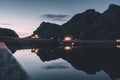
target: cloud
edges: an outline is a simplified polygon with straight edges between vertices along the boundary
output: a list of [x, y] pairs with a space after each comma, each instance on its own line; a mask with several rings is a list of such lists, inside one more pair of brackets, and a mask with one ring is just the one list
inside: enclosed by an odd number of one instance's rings
[[68, 66], [65, 62], [58, 62], [60, 63], [56, 63], [48, 64], [44, 66], [43, 65], [43, 69], [51, 70], [52, 69], [68, 69], [69, 68], [69, 64]]
[[1, 25], [12, 25], [14, 24], [8, 23], [1, 23]]
[[68, 15], [62, 15], [58, 14], [60, 15], [54, 14], [45, 14], [41, 16], [47, 19], [49, 19], [55, 21], [66, 21], [64, 20], [70, 16]]

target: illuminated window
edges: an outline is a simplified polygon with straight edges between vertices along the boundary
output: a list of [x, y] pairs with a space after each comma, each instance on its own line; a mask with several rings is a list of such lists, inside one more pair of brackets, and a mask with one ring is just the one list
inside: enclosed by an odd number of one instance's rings
[[33, 48], [31, 51], [35, 53], [38, 53], [39, 51], [39, 49], [37, 48]]
[[63, 48], [67, 51], [69, 51], [73, 48], [70, 46], [66, 46]]
[[120, 45], [115, 46], [118, 48], [120, 48]]
[[35, 39], [41, 38], [39, 36], [39, 35], [36, 34], [30, 38]]
[[68, 36], [67, 35], [64, 39], [65, 41], [69, 41], [72, 40], [72, 37]]
[[119, 39], [117, 40], [116, 41], [116, 42], [120, 42], [120, 39]]

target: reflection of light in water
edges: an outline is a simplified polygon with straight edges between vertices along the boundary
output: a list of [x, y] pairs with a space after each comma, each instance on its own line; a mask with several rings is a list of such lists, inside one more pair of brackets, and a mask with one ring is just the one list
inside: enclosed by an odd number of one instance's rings
[[74, 48], [74, 46], [71, 47]]
[[74, 46], [74, 43], [71, 43], [72, 46]]
[[120, 39], [119, 39], [117, 40], [116, 41], [116, 42], [120, 42]]
[[120, 48], [120, 45], [115, 46], [118, 48]]
[[39, 36], [39, 35], [36, 34], [30, 38], [35, 39], [41, 38]]
[[64, 48], [65, 50], [69, 51], [73, 48], [70, 46], [65, 46]]
[[68, 36], [67, 35], [64, 39], [65, 41], [69, 41], [72, 40], [72, 37]]
[[35, 53], [38, 53], [39, 49], [37, 48], [33, 48], [31, 51]]

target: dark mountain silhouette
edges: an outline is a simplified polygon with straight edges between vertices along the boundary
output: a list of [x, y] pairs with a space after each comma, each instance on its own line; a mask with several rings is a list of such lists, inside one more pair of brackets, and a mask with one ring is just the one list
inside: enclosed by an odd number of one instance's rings
[[[10, 29], [2, 28], [0, 28], [0, 42], [2, 42], [6, 40], [10, 40], [7, 42], [11, 41], [15, 41], [13, 42], [17, 44], [15, 45], [18, 45], [20, 43], [15, 40], [9, 37], [18, 38], [19, 37], [16, 32]], [[9, 47], [14, 44], [13, 43], [9, 44], [6, 42], [4, 42], [11, 51], [13, 53], [18, 49], [14, 48]]]
[[17, 33], [14, 31], [10, 29], [0, 28], [0, 36], [4, 36], [11, 37], [18, 37]]
[[42, 24], [38, 27], [36, 31], [34, 31], [34, 34], [39, 34], [41, 38], [48, 39], [53, 37], [57, 37], [59, 34], [60, 29], [61, 31], [61, 27], [59, 25], [50, 23], [42, 22], [44, 23], [40, 23]]
[[[66, 35], [71, 35], [76, 37], [74, 38], [78, 38], [82, 40], [115, 40], [120, 38], [120, 6], [112, 4], [111, 4], [107, 10], [105, 12], [101, 13], [94, 11], [96, 10], [90, 9], [82, 13], [76, 15], [72, 18], [66, 23], [60, 26], [58, 25], [55, 26], [57, 27], [51, 27], [53, 28], [49, 29], [50, 27], [48, 26], [55, 24], [50, 23], [45, 27], [41, 24], [41, 26], [33, 33], [36, 34], [42, 35], [42, 37], [46, 37], [49, 38], [46, 36], [53, 37], [62, 38]], [[104, 45], [106, 46], [100, 45], [102, 46], [86, 47], [81, 47], [81, 46], [70, 51], [69, 53], [63, 49], [60, 49], [61, 47], [51, 49], [49, 48], [45, 48], [40, 50], [37, 55], [42, 59], [40, 60], [46, 61], [53, 60], [58, 58], [62, 58], [69, 62], [74, 67], [79, 70], [82, 70], [90, 74], [94, 74], [99, 71], [103, 70], [104, 71], [114, 80], [120, 78], [120, 69], [119, 71], [120, 63], [119, 65], [120, 49], [116, 49], [116, 45], [108, 46]], [[51, 34], [49, 34], [50, 32], [53, 33], [59, 34], [59, 36], [54, 36]], [[44, 32], [43, 34], [44, 30], [45, 32], [49, 32], [47, 35]], [[54, 33], [54, 28], [56, 31]], [[46, 24], [48, 23], [43, 23]], [[59, 26], [59, 30], [58, 28]], [[40, 28], [41, 27], [43, 28]]]
[[89, 26], [93, 24], [95, 21], [101, 14], [97, 12], [93, 9], [89, 9], [91, 10], [88, 10], [80, 14], [75, 15], [71, 20], [64, 24], [62, 26], [64, 33], [66, 33], [66, 35], [69, 34], [67, 35], [72, 35], [76, 37], [77, 38], [84, 38], [84, 33], [85, 31], [90, 29], [90, 27]]
[[97, 18], [93, 24], [91, 25], [90, 26], [90, 30], [86, 30], [85, 33], [85, 38], [89, 39], [93, 39], [102, 40], [100, 39], [105, 40], [113, 40], [118, 39], [120, 34], [119, 35], [120, 29], [120, 6], [119, 6], [112, 4], [111, 4], [107, 10], [98, 18]]
[[78, 14], [74, 16], [66, 23], [60, 26], [61, 25], [57, 25], [52, 23], [46, 23], [44, 21], [36, 31], [34, 31], [34, 34], [38, 34], [42, 36], [40, 37], [46, 38], [55, 37], [62, 38], [66, 35], [72, 35], [83, 40], [114, 40], [119, 38], [120, 34], [120, 6], [112, 4], [111, 4], [107, 10], [105, 12], [101, 13], [97, 12], [93, 9], [86, 10], [85, 12]]

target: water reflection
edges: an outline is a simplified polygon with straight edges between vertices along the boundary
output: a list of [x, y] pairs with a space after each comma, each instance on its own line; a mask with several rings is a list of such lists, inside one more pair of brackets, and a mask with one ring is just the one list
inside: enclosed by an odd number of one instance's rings
[[120, 45], [115, 46], [118, 48], [120, 48]]
[[64, 59], [65, 60], [70, 63], [73, 67], [79, 70], [85, 71], [86, 73], [91, 74], [95, 74], [95, 73], [103, 70], [105, 72], [109, 75], [112, 80], [114, 80], [120, 78], [120, 62], [119, 64], [120, 58], [120, 49], [119, 49], [114, 46], [98, 46], [88, 47], [74, 46], [74, 48], [72, 48], [65, 50], [65, 47], [67, 46], [59, 46], [61, 47], [57, 47], [49, 48], [51, 47], [42, 48], [38, 51], [37, 55], [39, 56], [42, 61], [47, 61], [54, 60], [60, 58]]
[[70, 46], [66, 46], [65, 45], [64, 50], [69, 51], [73, 50], [72, 49], [72, 47]]
[[[45, 61], [49, 61], [54, 60], [60, 58], [64, 59], [65, 60], [71, 64], [75, 69], [84, 71], [85, 72], [89, 74], [96, 74], [96, 72], [102, 71], [102, 70], [109, 75], [112, 80], [119, 79], [120, 77], [120, 62], [119, 64], [120, 58], [120, 51], [119, 46], [120, 48], [119, 44], [117, 44], [117, 45], [110, 42], [106, 43], [110, 45], [103, 44], [105, 45], [102, 44], [102, 46], [100, 41], [99, 43], [101, 44], [96, 44], [95, 41], [93, 45], [93, 42], [88, 43], [84, 42], [80, 43], [66, 42], [64, 45], [58, 46], [59, 45], [55, 46], [48, 47], [34, 48], [30, 51], [33, 52], [37, 53], [37, 54], [43, 62]], [[14, 52], [18, 49], [15, 47], [10, 48], [8, 44], [9, 49], [13, 52]], [[118, 43], [120, 41], [117, 40], [116, 42]], [[56, 42], [54, 40], [51, 41], [54, 42], [52, 41]], [[50, 43], [52, 44], [54, 43], [52, 43]], [[89, 47], [88, 45], [89, 43]]]

